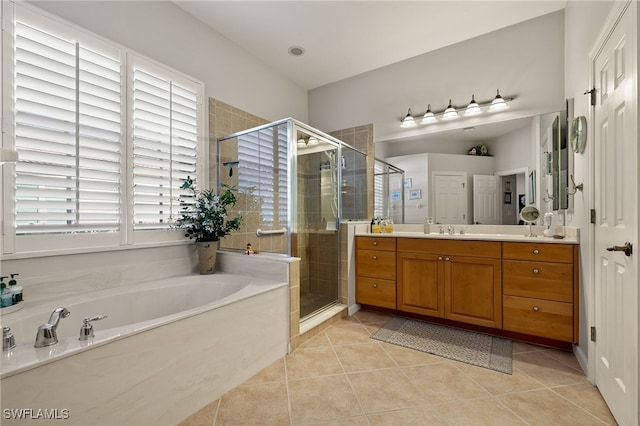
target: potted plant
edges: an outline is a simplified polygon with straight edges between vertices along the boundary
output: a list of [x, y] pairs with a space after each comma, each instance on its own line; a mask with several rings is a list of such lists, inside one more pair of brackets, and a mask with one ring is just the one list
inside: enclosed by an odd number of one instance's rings
[[182, 196], [180, 201], [183, 206], [179, 217], [174, 223], [172, 227], [185, 230], [185, 237], [192, 239], [196, 242], [200, 274], [210, 274], [214, 273], [216, 254], [219, 244], [219, 240], [230, 234], [231, 231], [240, 229], [242, 218], [241, 214], [231, 219], [228, 215], [227, 208], [234, 205], [236, 201], [233, 188], [223, 184], [221, 194], [216, 194], [211, 190], [198, 190], [191, 178], [188, 176], [181, 188], [189, 190], [189, 195]]

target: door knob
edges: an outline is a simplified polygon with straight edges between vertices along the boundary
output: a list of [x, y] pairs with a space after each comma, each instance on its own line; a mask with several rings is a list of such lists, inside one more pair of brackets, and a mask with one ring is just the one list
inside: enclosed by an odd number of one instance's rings
[[624, 252], [626, 256], [631, 256], [632, 252], [632, 244], [629, 242], [624, 242], [626, 243], [622, 246], [615, 246], [606, 248], [607, 251], [612, 251], [610, 252], [619, 251]]

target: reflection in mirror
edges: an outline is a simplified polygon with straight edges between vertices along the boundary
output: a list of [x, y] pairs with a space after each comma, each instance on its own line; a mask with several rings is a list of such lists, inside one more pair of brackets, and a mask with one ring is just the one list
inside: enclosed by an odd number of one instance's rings
[[567, 116], [564, 110], [558, 114], [554, 120], [552, 128], [553, 134], [553, 149], [552, 162], [553, 186], [554, 190], [553, 197], [553, 210], [564, 210], [568, 208], [568, 196], [567, 192], [568, 182], [568, 156], [567, 131]]
[[400, 224], [405, 223], [404, 208], [404, 171], [397, 167], [382, 160], [376, 158], [374, 165], [374, 217], [387, 218], [392, 219], [394, 224]]
[[569, 195], [567, 189], [569, 185], [569, 177], [571, 173], [572, 159], [568, 144], [567, 124], [567, 111], [562, 111], [543, 116], [540, 125], [541, 131], [540, 150], [541, 154], [540, 161], [540, 169], [542, 173], [540, 178], [542, 202], [541, 206], [545, 212], [569, 210]]
[[[401, 140], [388, 141], [376, 143], [376, 154], [405, 171], [405, 180], [412, 182], [411, 188], [405, 188], [405, 223], [423, 223], [427, 217], [433, 217], [441, 223], [521, 224], [520, 212], [526, 205], [533, 205], [541, 211], [549, 211], [555, 207], [551, 204], [545, 206], [545, 200], [550, 201], [555, 188], [565, 187], [563, 195], [566, 201], [566, 180], [569, 174], [567, 170], [567, 148], [566, 133], [562, 130], [566, 124], [566, 111], [524, 118], [437, 133]], [[554, 120], [562, 113], [564, 118], [558, 118], [557, 145], [557, 163], [553, 162], [554, 145], [552, 128]], [[553, 185], [551, 172], [554, 166], [558, 168], [558, 180]], [[487, 155], [479, 155], [480, 150], [472, 149], [485, 145]], [[451, 188], [455, 188], [457, 182], [462, 192], [451, 195]], [[447, 211], [446, 217], [439, 218], [439, 212]], [[408, 197], [412, 194], [422, 194], [418, 197]]]

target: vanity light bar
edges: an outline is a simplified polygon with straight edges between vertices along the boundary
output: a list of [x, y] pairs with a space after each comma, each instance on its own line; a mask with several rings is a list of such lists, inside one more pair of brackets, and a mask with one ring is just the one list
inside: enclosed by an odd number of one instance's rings
[[[484, 112], [481, 107], [489, 107], [487, 111], [492, 113], [504, 110], [509, 108], [508, 102], [512, 101], [516, 97], [502, 97], [497, 89], [497, 95], [492, 99], [487, 101], [479, 102], [475, 100], [475, 95], [473, 95], [469, 104], [465, 106], [454, 106], [450, 100], [446, 109], [432, 111], [430, 103], [427, 110], [421, 118], [416, 118], [420, 116], [413, 116], [410, 109], [405, 117], [401, 121], [401, 128], [407, 128], [414, 127], [420, 124], [428, 124], [433, 123], [439, 120], [447, 120], [459, 118], [461, 116], [470, 116], [479, 114]], [[460, 115], [458, 110], [463, 111]]]

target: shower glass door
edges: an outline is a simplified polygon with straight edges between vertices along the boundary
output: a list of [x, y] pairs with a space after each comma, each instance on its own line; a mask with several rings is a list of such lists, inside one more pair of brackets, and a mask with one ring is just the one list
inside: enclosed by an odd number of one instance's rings
[[315, 135], [301, 129], [297, 129], [297, 228], [294, 254], [301, 258], [300, 269], [300, 315], [302, 320], [338, 302], [339, 298], [339, 222], [341, 207], [340, 187], [342, 162], [340, 154], [340, 147], [319, 135]]

